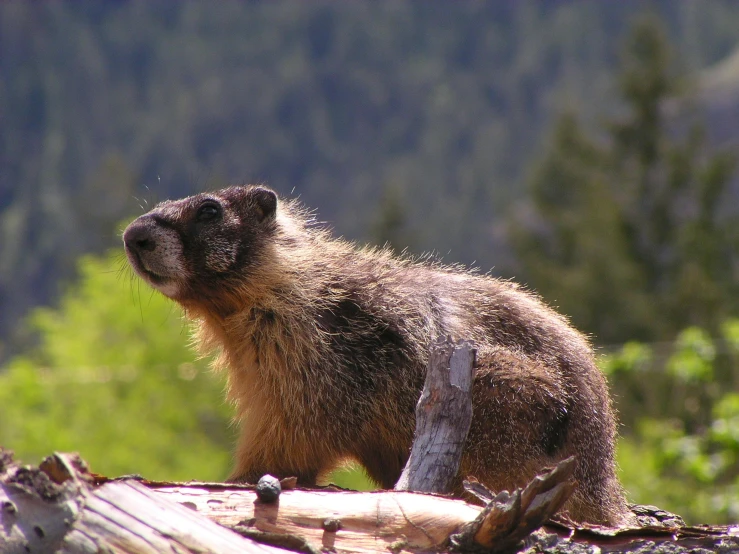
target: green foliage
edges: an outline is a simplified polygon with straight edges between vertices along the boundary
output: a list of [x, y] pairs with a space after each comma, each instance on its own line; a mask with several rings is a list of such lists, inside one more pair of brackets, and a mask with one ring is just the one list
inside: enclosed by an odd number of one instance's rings
[[601, 359], [601, 367], [609, 376], [625, 427], [619, 450], [622, 479], [632, 501], [656, 505], [675, 512], [693, 522], [729, 523], [739, 519], [739, 394], [735, 392], [739, 378], [739, 349], [736, 340], [739, 319], [730, 319], [722, 324], [723, 336], [714, 338], [701, 328], [691, 327], [681, 331], [673, 344], [649, 345], [630, 343]]
[[135, 277], [125, 278], [113, 268], [124, 262], [118, 253], [103, 258], [85, 257], [79, 264], [80, 280], [65, 293], [58, 309], [38, 309], [31, 318], [32, 325], [40, 334], [40, 345], [33, 354], [14, 358], [0, 375], [0, 444], [15, 450], [19, 458], [31, 462], [54, 451], [79, 451], [95, 471], [109, 475], [136, 473], [155, 479], [223, 479], [227, 474], [233, 438], [229, 426], [229, 407], [224, 404], [221, 380], [210, 373], [205, 360], [196, 360], [187, 346], [187, 331], [179, 312], [168, 299], [152, 292]]
[[368, 478], [366, 473], [362, 467], [356, 464], [350, 464], [335, 470], [326, 478], [326, 482], [335, 484], [341, 487], [353, 490], [364, 491], [373, 490], [378, 487]]
[[714, 418], [710, 430], [710, 436], [713, 441], [722, 446], [735, 457], [739, 454], [739, 393], [728, 393], [714, 406]]
[[[529, 218], [512, 223], [513, 242], [530, 284], [570, 315], [577, 326], [593, 334], [604, 344], [633, 340], [669, 340], [682, 328], [695, 324], [715, 333], [721, 321], [739, 310], [739, 296], [733, 270], [739, 248], [735, 216], [728, 216], [718, 208], [727, 200], [735, 163], [731, 153], [709, 154], [701, 127], [680, 130], [681, 119], [664, 117], [668, 105], [677, 106], [674, 96], [682, 84], [670, 69], [670, 47], [657, 20], [646, 18], [637, 22], [628, 38], [618, 79], [624, 113], [603, 128], [600, 135], [587, 135], [573, 115], [564, 115], [556, 126], [548, 152], [532, 176]], [[698, 371], [702, 354], [693, 360], [682, 361], [692, 367], [672, 367], [674, 371]], [[689, 332], [682, 340], [700, 340]]]
[[675, 343], [676, 351], [671, 357], [666, 367], [667, 372], [678, 380], [687, 383], [708, 382], [713, 379], [713, 365], [716, 355], [716, 350], [708, 333], [702, 329], [695, 327], [690, 327], [679, 334]]
[[619, 374], [640, 372], [644, 371], [651, 367], [653, 362], [653, 353], [651, 348], [644, 344], [634, 341], [629, 341], [623, 345], [618, 353], [609, 355], [605, 355], [601, 357], [600, 364], [601, 369], [606, 375], [613, 376], [619, 376]]

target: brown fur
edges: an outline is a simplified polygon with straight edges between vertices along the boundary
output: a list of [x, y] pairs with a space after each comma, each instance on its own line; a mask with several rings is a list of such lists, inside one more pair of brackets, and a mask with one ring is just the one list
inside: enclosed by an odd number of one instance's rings
[[196, 337], [203, 351], [218, 351], [217, 366], [228, 369], [229, 397], [237, 406], [241, 432], [232, 479], [253, 482], [263, 474], [294, 475], [307, 485], [346, 459], [358, 460], [380, 486], [392, 488], [408, 457], [414, 429], [414, 408], [422, 389], [430, 342], [439, 335], [471, 339], [479, 349], [474, 390], [474, 415], [459, 476], [473, 475], [495, 491], [521, 486], [544, 467], [576, 454], [578, 489], [565, 507], [575, 520], [616, 525], [631, 519], [615, 474], [614, 459], [615, 424], [605, 380], [596, 367], [588, 341], [536, 297], [511, 283], [430, 262], [399, 259], [384, 250], [358, 248], [317, 228], [297, 202], [277, 200], [273, 192], [261, 187], [235, 187], [162, 204], [132, 223], [123, 236], [132, 265], [152, 285], [181, 304], [196, 323]]

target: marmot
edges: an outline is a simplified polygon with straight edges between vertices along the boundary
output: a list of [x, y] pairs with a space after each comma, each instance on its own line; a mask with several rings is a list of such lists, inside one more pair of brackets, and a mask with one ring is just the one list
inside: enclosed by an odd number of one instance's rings
[[614, 457], [615, 421], [605, 379], [597, 368], [587, 340], [533, 294], [512, 283], [433, 261], [394, 257], [387, 249], [362, 248], [329, 235], [297, 201], [278, 199], [276, 193], [263, 186], [236, 186], [175, 201], [165, 201], [127, 226], [123, 238], [127, 255], [135, 271], [157, 290], [182, 305], [188, 317], [195, 321], [197, 343], [206, 351], [218, 351], [216, 365], [228, 368], [228, 396], [237, 406], [241, 431], [232, 480], [254, 482], [264, 474], [296, 476], [301, 484], [314, 484], [318, 477], [349, 458], [361, 463], [370, 477], [384, 488], [393, 488], [408, 457], [415, 426], [414, 410], [422, 389], [430, 344], [439, 335], [473, 340], [478, 350], [473, 396], [474, 414], [460, 469], [460, 477], [472, 475], [495, 491], [523, 486], [544, 467], [575, 454], [577, 489], [564, 508], [575, 521], [614, 525], [632, 520], [616, 475]]

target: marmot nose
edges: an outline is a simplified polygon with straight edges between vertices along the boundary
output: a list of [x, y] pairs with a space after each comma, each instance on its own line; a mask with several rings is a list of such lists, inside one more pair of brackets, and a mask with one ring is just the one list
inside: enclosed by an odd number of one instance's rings
[[126, 247], [131, 250], [146, 251], [153, 251], [156, 247], [156, 242], [148, 227], [144, 225], [134, 223], [127, 228], [123, 236], [123, 240]]

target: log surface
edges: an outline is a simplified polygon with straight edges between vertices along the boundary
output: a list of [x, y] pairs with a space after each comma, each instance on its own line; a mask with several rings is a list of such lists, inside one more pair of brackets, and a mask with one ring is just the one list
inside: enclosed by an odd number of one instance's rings
[[[654, 524], [634, 529], [611, 529], [594, 526], [574, 526], [566, 521], [550, 521], [530, 534], [548, 510], [554, 512], [569, 486], [568, 461], [534, 479], [526, 489], [493, 496], [485, 509], [438, 495], [396, 491], [361, 493], [328, 488], [320, 490], [284, 490], [276, 503], [262, 503], [251, 486], [213, 483], [168, 483], [109, 479], [87, 473], [82, 462], [72, 455], [56, 454], [37, 468], [17, 465], [0, 449], [0, 553], [60, 553], [241, 552], [429, 552], [466, 551], [509, 552], [520, 551], [565, 554], [628, 552], [681, 554], [691, 552], [739, 552], [739, 526], [683, 526], [673, 517], [667, 525]], [[642, 515], [651, 513], [642, 507]]]
[[0, 466], [0, 552], [7, 554], [51, 553], [80, 554], [104, 552], [134, 554], [154, 554], [162, 552], [193, 553], [283, 553], [287, 551], [254, 542], [204, 517], [133, 480], [113, 481], [101, 486], [94, 486], [89, 474], [80, 469], [84, 467], [77, 457], [70, 455], [53, 455], [40, 465], [45, 469], [20, 466], [10, 463], [8, 456]]
[[159, 487], [156, 492], [175, 502], [184, 504], [222, 525], [232, 527], [240, 524], [264, 532], [299, 536], [319, 549], [332, 549], [338, 552], [384, 552], [399, 548], [407, 551], [428, 552], [442, 549], [451, 534], [460, 530], [461, 526], [477, 517], [482, 508], [457, 500], [433, 495], [396, 491], [356, 492], [333, 490], [301, 490], [283, 491], [278, 502], [265, 504], [258, 500], [255, 491], [201, 488], [194, 486]]

